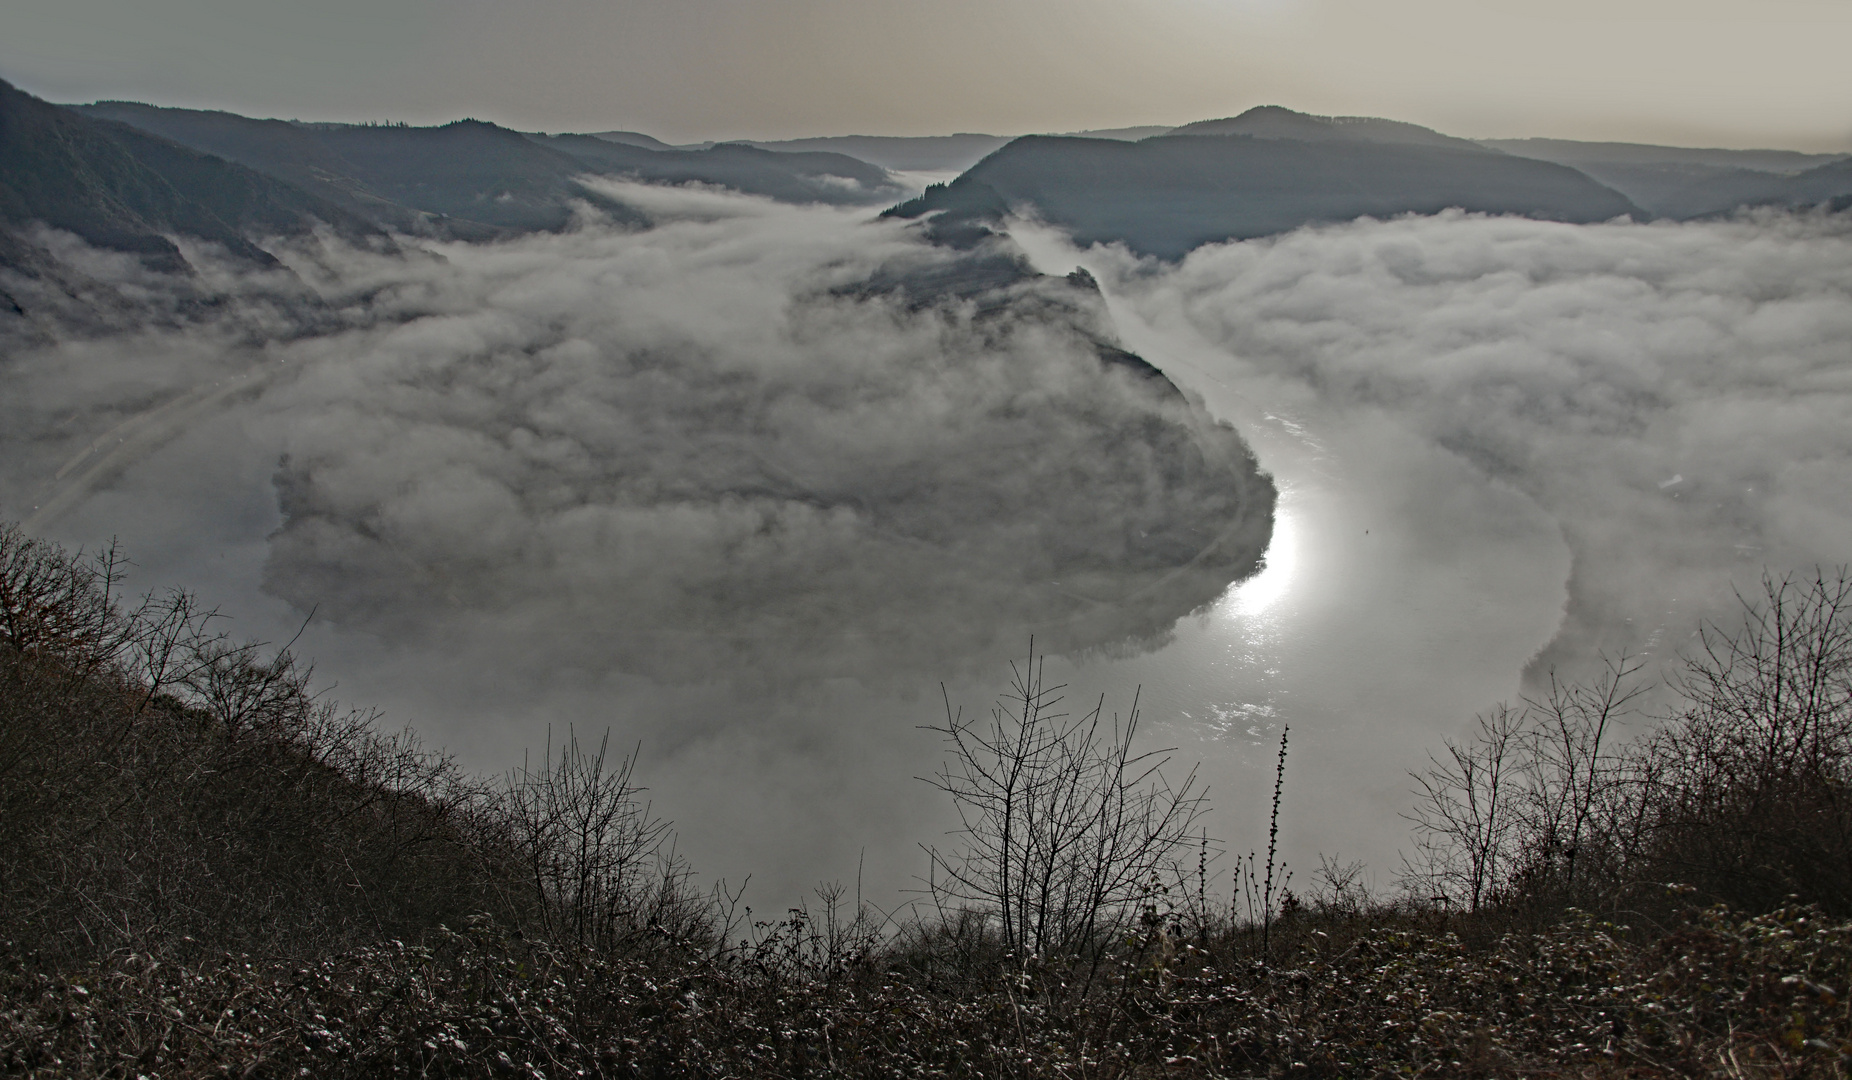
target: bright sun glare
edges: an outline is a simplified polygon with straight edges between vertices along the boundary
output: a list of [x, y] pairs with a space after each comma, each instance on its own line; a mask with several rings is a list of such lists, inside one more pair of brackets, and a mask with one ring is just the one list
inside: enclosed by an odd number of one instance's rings
[[1231, 591], [1228, 602], [1229, 609], [1239, 614], [1252, 617], [1263, 614], [1279, 600], [1290, 588], [1296, 573], [1298, 558], [1298, 543], [1296, 517], [1283, 504], [1276, 512], [1273, 534], [1260, 572]]

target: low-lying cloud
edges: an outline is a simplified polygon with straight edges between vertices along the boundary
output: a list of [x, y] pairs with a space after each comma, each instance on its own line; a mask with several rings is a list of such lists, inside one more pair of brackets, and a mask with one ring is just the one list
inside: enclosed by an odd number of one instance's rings
[[1711, 223], [1573, 226], [1456, 214], [1304, 229], [1278, 238], [1202, 248], [1171, 269], [1096, 252], [1114, 290], [1141, 319], [1212, 344], [1223, 370], [1278, 411], [1384, 416], [1531, 497], [1559, 523], [1573, 556], [1567, 615], [1557, 639], [1532, 665], [1532, 676], [1607, 651], [1678, 648], [1699, 620], [1728, 609], [1731, 586], [1754, 593], [1761, 572], [1806, 571], [1852, 559], [1852, 220], [1844, 216], [1758, 214]]
[[[168, 322], [15, 349], [3, 373], [4, 512], [63, 501], [48, 531], [86, 542], [117, 532], [156, 569], [281, 627], [318, 608], [305, 642], [354, 699], [377, 702], [491, 769], [565, 722], [645, 742], [645, 770], [701, 868], [754, 880], [776, 903], [818, 877], [850, 874], [866, 849], [870, 892], [903, 884], [942, 807], [909, 778], [930, 769], [935, 702], [896, 697], [999, 665], [1024, 642], [1150, 646], [1252, 564], [1272, 505], [1228, 433], [1125, 367], [1099, 363], [1094, 337], [1109, 330], [1082, 293], [1051, 279], [1019, 287], [1013, 316], [976, 303], [926, 305], [864, 286], [950, 265], [898, 225], [680, 188], [624, 192], [656, 225], [630, 234], [599, 226], [493, 246], [440, 246], [399, 256], [325, 248], [284, 253], [295, 278], [229, 277], [203, 252], [204, 283], [147, 279], [92, 252], [89, 267], [165, 304]], [[1281, 237], [1203, 248], [1171, 267], [1104, 250], [1054, 253], [1053, 272], [1083, 261], [1102, 281], [1124, 339], [1252, 436], [1294, 515], [1276, 596], [1225, 603], [1153, 659], [1092, 667], [1121, 709], [1142, 678], [1153, 732], [1203, 754], [1231, 842], [1248, 843], [1264, 810], [1268, 756], [1251, 748], [1295, 724], [1285, 826], [1300, 867], [1323, 849], [1392, 869], [1409, 766], [1472, 714], [1557, 668], [1576, 673], [1602, 648], [1672, 653], [1760, 575], [1852, 560], [1852, 226], [1844, 218], [1775, 214], [1706, 223], [1579, 226], [1457, 215], [1307, 228]]]
[[389, 636], [441, 636], [485, 622], [538, 661], [686, 680], [742, 669], [838, 674], [901, 663], [946, 669], [1038, 630], [1073, 648], [1153, 635], [1251, 568], [1266, 539], [1272, 497], [1235, 437], [1130, 373], [1101, 363], [1080, 325], [865, 297], [854, 290], [881, 263], [934, 258], [897, 231], [837, 215], [780, 213], [665, 223], [638, 235], [593, 230], [490, 248], [446, 248], [447, 263], [396, 287], [418, 313], [359, 341], [336, 335], [300, 347], [319, 355], [263, 401], [283, 438], [277, 481], [283, 524], [272, 540], [266, 587], [303, 608]]
[[[341, 327], [263, 335], [242, 362], [269, 370], [249, 410], [280, 460], [274, 479], [282, 521], [272, 538], [264, 586], [305, 612], [400, 641], [493, 633], [533, 664], [611, 669], [662, 679], [714, 678], [718, 671], [841, 673], [901, 662], [942, 671], [1039, 631], [1061, 648], [1086, 648], [1152, 636], [1253, 568], [1270, 530], [1271, 490], [1232, 431], [1215, 425], [1159, 381], [1101, 361], [1084, 293], [1065, 283], [1024, 282], [1013, 290], [1026, 314], [867, 292], [877, 268], [892, 280], [951, 261], [897, 227], [834, 211], [796, 210], [709, 191], [625, 186], [617, 193], [658, 220], [655, 229], [629, 233], [598, 225], [491, 246], [439, 246], [439, 259], [335, 251], [338, 262], [287, 260], [336, 307]], [[217, 318], [202, 335], [222, 354], [229, 327], [253, 325], [257, 296], [233, 297], [239, 315]], [[91, 367], [92, 340], [27, 361], [40, 372]], [[143, 377], [181, 390], [203, 372], [142, 357]]]
[[1282, 724], [1294, 725], [1282, 832], [1295, 865], [1308, 867], [1319, 850], [1366, 859], [1387, 885], [1406, 837], [1407, 772], [1444, 739], [1466, 735], [1473, 713], [1537, 690], [1552, 672], [1578, 679], [1600, 665], [1600, 651], [1646, 653], [1651, 673], [1689, 647], [1700, 619], [1734, 617], [1733, 588], [1756, 594], [1762, 573], [1806, 573], [1852, 560], [1852, 222], [1843, 216], [1763, 214], [1706, 223], [1575, 226], [1457, 214], [1310, 227], [1277, 237], [1201, 248], [1169, 266], [1101, 248], [1079, 253], [1042, 227], [1012, 229], [1047, 271], [1085, 264], [1103, 284], [1124, 339], [1245, 432], [1281, 489], [1278, 567], [1151, 659], [1117, 667], [1114, 681], [1156, 683], [1174, 734], [1209, 761], [1233, 844], [1264, 843], [1270, 754]]
[[[869, 805], [925, 770], [912, 727], [932, 713], [891, 704], [944, 678], [995, 671], [1034, 634], [1044, 649], [1144, 648], [1256, 566], [1270, 533], [1274, 491], [1235, 432], [1132, 364], [1105, 361], [1097, 294], [1063, 280], [1026, 280], [971, 302], [930, 296], [966, 257], [928, 247], [908, 227], [841, 210], [788, 207], [708, 190], [609, 185], [654, 222], [644, 231], [614, 229], [589, 214], [576, 230], [488, 245], [440, 244], [401, 253], [354, 251], [331, 240], [277, 251], [291, 273], [243, 277], [199, 249], [194, 280], [151, 278], [116, 256], [72, 251], [71, 266], [164, 314], [149, 325], [58, 332], [10, 360], [8, 511], [76, 541], [114, 533], [241, 615], [279, 599], [316, 619], [304, 644], [345, 687], [494, 769], [565, 722], [646, 741], [651, 773], [702, 862], [739, 875], [731, 843], [787, 860], [775, 888], [847, 871], [854, 847], [877, 843], [906, 865], [912, 835], [883, 815], [917, 818], [915, 798]], [[215, 567], [205, 553], [242, 534], [231, 562]], [[817, 686], [847, 677], [875, 697]]]

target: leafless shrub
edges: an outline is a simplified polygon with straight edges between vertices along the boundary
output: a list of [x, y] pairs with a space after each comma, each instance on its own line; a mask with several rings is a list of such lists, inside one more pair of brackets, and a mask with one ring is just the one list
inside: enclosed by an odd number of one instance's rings
[[445, 757], [425, 751], [410, 732], [381, 732], [374, 712], [345, 710], [312, 694], [310, 674], [285, 650], [235, 643], [217, 629], [218, 617], [184, 592], [168, 592], [126, 609], [115, 598], [122, 563], [114, 551], [89, 559], [0, 530], [5, 634], [0, 646], [0, 920], [6, 934], [48, 955], [96, 956], [118, 949], [179, 948], [186, 942], [310, 949], [385, 933], [405, 933], [485, 907], [512, 913], [519, 900], [499, 885], [507, 870], [486, 857], [482, 792]]
[[1843, 568], [1834, 574], [1764, 579], [1760, 598], [1744, 601], [1741, 622], [1731, 630], [1708, 625], [1675, 683], [1686, 702], [1639, 750], [1636, 858], [1658, 878], [1688, 882], [1712, 898], [1762, 910], [1798, 894], [1837, 913], [1852, 912], [1852, 686], [1852, 579]]
[[546, 939], [607, 952], [632, 948], [645, 938], [683, 938], [692, 933], [704, 934], [705, 906], [689, 886], [690, 871], [669, 847], [669, 824], [654, 815], [634, 779], [637, 750], [610, 764], [608, 731], [591, 751], [570, 730], [556, 757], [550, 739], [539, 767], [525, 766], [509, 775], [502, 798], [504, 818], [528, 884], [538, 901], [538, 929]]
[[1608, 660], [1602, 674], [1589, 684], [1565, 684], [1552, 676], [1548, 694], [1527, 703], [1524, 754], [1525, 788], [1517, 809], [1524, 841], [1521, 866], [1516, 867], [1529, 894], [1582, 898], [1604, 878], [1611, 879], [1614, 867], [1601, 865], [1626, 841], [1616, 832], [1626, 822], [1626, 807], [1635, 794], [1636, 742], [1622, 738], [1618, 728], [1634, 714], [1634, 703], [1649, 689], [1640, 681], [1643, 665], [1638, 658], [1624, 656]]
[[88, 673], [113, 660], [123, 645], [128, 626], [118, 609], [114, 593], [120, 582], [124, 563], [114, 544], [95, 556], [69, 553], [50, 543], [26, 537], [16, 524], [0, 524], [0, 645], [24, 653], [51, 654], [76, 671]]
[[1314, 873], [1315, 887], [1312, 897], [1313, 908], [1319, 913], [1344, 918], [1359, 918], [1369, 911], [1373, 903], [1371, 891], [1365, 878], [1366, 864], [1361, 860], [1344, 861], [1338, 856], [1320, 854], [1320, 867]]
[[1430, 755], [1428, 769], [1410, 774], [1416, 783], [1414, 808], [1406, 815], [1414, 825], [1415, 856], [1406, 859], [1402, 875], [1405, 890], [1444, 904], [1457, 900], [1474, 913], [1503, 880], [1519, 811], [1521, 741], [1526, 736], [1525, 716], [1502, 706], [1478, 718], [1474, 740], [1461, 746], [1448, 741], [1445, 758]]
[[[1843, 797], [1851, 760], [1846, 577], [1769, 581], [1739, 630], [1708, 628], [1679, 682], [1686, 703], [1645, 738], [1619, 739], [1634, 684], [1631, 665], [1482, 720], [1479, 740], [1430, 760], [1426, 831], [1447, 853], [1456, 902], [1439, 905], [1370, 899], [1357, 864], [1324, 859], [1311, 894], [1256, 952], [1262, 928], [1207, 903], [1212, 840], [1192, 826], [1202, 807], [1192, 781], [1163, 783], [1164, 752], [1134, 752], [1136, 720], [1066, 719], [1034, 658], [986, 726], [947, 710], [948, 763], [934, 781], [965, 813], [960, 847], [930, 852], [934, 906], [895, 920], [830, 885], [780, 919], [733, 919], [740, 891], [700, 898], [635, 779], [636, 758], [568, 742], [494, 787], [474, 782], [407, 732], [320, 699], [290, 651], [231, 642], [185, 593], [117, 605], [112, 557], [89, 563], [14, 537], [0, 544], [17, 596], [0, 663], [0, 1071], [27, 1076], [746, 1075], [771, 1077], [1384, 1075], [1844, 1077], [1852, 1034], [1844, 1004], [1852, 924], [1792, 903], [1746, 919], [1721, 908], [1665, 914], [1702, 893], [1762, 903], [1776, 889], [1842, 902], [1848, 833]], [[1661, 895], [1661, 937], [1587, 915], [1517, 921], [1528, 890], [1551, 906], [1596, 899], [1611, 911]], [[1270, 915], [1294, 903], [1270, 852], [1277, 899], [1257, 858], [1241, 872]]]
[[1406, 877], [1414, 890], [1451, 890], [1464, 907], [1528, 905], [1548, 914], [1572, 905], [1598, 910], [1664, 911], [1666, 881], [1693, 885], [1704, 899], [1765, 911], [1798, 894], [1838, 914], [1852, 908], [1852, 611], [1852, 578], [1840, 573], [1763, 580], [1759, 597], [1741, 597], [1740, 621], [1732, 627], [1702, 626], [1698, 646], [1668, 677], [1680, 702], [1648, 732], [1622, 737], [1643, 688], [1638, 659], [1613, 660], [1601, 677], [1586, 685], [1552, 681], [1548, 693], [1516, 713], [1502, 708], [1480, 719], [1476, 737], [1416, 775], [1416, 856]]
[[1011, 695], [991, 710], [987, 724], [966, 719], [946, 701], [946, 725], [934, 728], [948, 743], [949, 758], [928, 782], [951, 796], [961, 818], [960, 845], [948, 851], [929, 846], [928, 896], [947, 921], [956, 922], [972, 910], [993, 921], [1002, 949], [1017, 958], [1082, 956], [1096, 958], [1133, 925], [1154, 887], [1184, 877], [1177, 861], [1206, 806], [1192, 772], [1175, 785], [1162, 774], [1169, 750], [1136, 751], [1137, 702], [1124, 720], [1104, 718], [1104, 699], [1076, 719], [1058, 711], [1061, 687], [1044, 685], [1042, 660], [1031, 652], [1027, 663], [1014, 667]]

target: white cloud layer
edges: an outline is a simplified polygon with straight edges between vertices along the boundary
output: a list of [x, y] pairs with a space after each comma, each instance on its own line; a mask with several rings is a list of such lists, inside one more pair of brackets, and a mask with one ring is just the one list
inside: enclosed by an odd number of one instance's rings
[[1165, 652], [1104, 675], [1125, 684], [1141, 680], [1186, 745], [1211, 763], [1227, 835], [1243, 850], [1264, 840], [1270, 744], [1284, 722], [1295, 728], [1283, 827], [1296, 866], [1310, 866], [1317, 850], [1367, 858], [1385, 884], [1406, 834], [1407, 771], [1443, 738], [1464, 736], [1474, 712], [1534, 689], [1552, 670], [1585, 675], [1604, 648], [1674, 659], [1701, 618], [1731, 616], [1734, 587], [1756, 593], [1760, 576], [1852, 561], [1852, 220], [1779, 214], [1683, 225], [1575, 226], [1457, 214], [1309, 228], [1274, 238], [1201, 248], [1177, 265], [1141, 262], [1110, 248], [1078, 253], [1045, 228], [1014, 227], [1044, 271], [1086, 265], [1103, 283], [1123, 338], [1245, 433], [1281, 488], [1283, 558]]
[[[480, 766], [506, 767], [553, 722], [642, 739], [702, 865], [751, 872], [770, 850], [791, 864], [775, 882], [794, 888], [874, 840], [894, 866], [911, 865], [911, 829], [866, 822], [919, 817], [911, 777], [927, 770], [912, 726], [931, 714], [893, 707], [893, 693], [999, 666], [1035, 633], [1047, 649], [1151, 643], [1255, 566], [1270, 531], [1273, 491], [1238, 438], [1161, 382], [1101, 359], [1097, 295], [1059, 280], [1020, 282], [977, 302], [922, 303], [920, 294], [868, 288], [958, 272], [964, 257], [926, 247], [906, 225], [700, 190], [622, 186], [655, 227], [626, 233], [590, 218], [568, 233], [394, 255], [351, 251], [331, 242], [278, 252], [294, 273], [241, 276], [200, 250], [191, 282], [141, 274], [130, 260], [72, 249], [65, 262], [161, 316], [146, 324], [55, 335], [8, 361], [6, 510], [72, 540], [122, 534], [138, 556], [249, 618], [317, 612], [308, 646], [358, 700], [376, 700]], [[16, 284], [35, 310], [52, 299]]]
[[1365, 416], [1385, 418], [1527, 495], [1557, 521], [1574, 556], [1566, 622], [1535, 670], [1606, 650], [1653, 648], [1728, 606], [1731, 586], [1754, 590], [1756, 576], [1843, 563], [1852, 557], [1852, 220], [1771, 213], [1712, 223], [1576, 226], [1451, 214], [1306, 229], [1278, 238], [1201, 248], [1175, 268], [1137, 263], [1122, 254], [1096, 250], [1089, 259], [1132, 320], [1196, 355], [1201, 374], [1227, 382], [1244, 401], [1230, 407], [1297, 419], [1326, 435]]
[[[650, 233], [585, 232], [488, 248], [454, 247], [421, 263], [350, 254], [325, 271], [292, 262], [334, 310], [309, 313], [277, 282], [186, 335], [155, 329], [21, 352], [5, 374], [6, 512], [68, 461], [86, 486], [55, 531], [85, 541], [120, 531], [158, 580], [197, 583], [260, 627], [287, 627], [294, 605], [325, 604], [307, 639], [351, 699], [377, 702], [491, 767], [567, 721], [645, 741], [645, 771], [701, 868], [757, 875], [754, 893], [775, 903], [820, 877], [851, 874], [865, 847], [870, 892], [903, 885], [944, 810], [913, 777], [931, 766], [934, 701], [903, 696], [1020, 652], [1016, 633], [1067, 592], [993, 593], [1064, 549], [1134, 550], [1152, 520], [1200, 538], [1182, 504], [1201, 478], [1119, 452], [1141, 417], [1178, 416], [1090, 358], [1084, 311], [1059, 327], [911, 309], [835, 291], [885, 266], [935, 261], [900, 230], [842, 214], [683, 191], [657, 193]], [[1018, 232], [1051, 272], [1085, 262], [1103, 282], [1122, 337], [1246, 433], [1281, 484], [1287, 522], [1273, 575], [1177, 630], [1177, 643], [1146, 659], [1081, 665], [1077, 698], [1105, 689], [1122, 709], [1141, 679], [1152, 732], [1205, 757], [1225, 835], [1246, 851], [1264, 814], [1268, 743], [1284, 721], [1296, 731], [1285, 824], [1297, 866], [1322, 849], [1392, 869], [1408, 766], [1480, 710], [1555, 666], [1578, 671], [1600, 647], [1671, 653], [1760, 574], [1852, 561], [1852, 225], [1843, 218], [1773, 215], [1710, 223], [1582, 226], [1446, 215], [1325, 227], [1202, 250], [1170, 267]], [[758, 659], [784, 679], [678, 685], [677, 659], [727, 667]], [[913, 685], [828, 676], [870, 674], [856, 641], [910, 655]], [[1107, 586], [1135, 591], [1143, 571], [1116, 561]], [[1130, 620], [1137, 634], [1175, 617], [1173, 603]], [[125, 431], [179, 393], [221, 386]], [[981, 708], [981, 690], [953, 682], [953, 702]], [[1046, 285], [1028, 304], [1073, 302]]]

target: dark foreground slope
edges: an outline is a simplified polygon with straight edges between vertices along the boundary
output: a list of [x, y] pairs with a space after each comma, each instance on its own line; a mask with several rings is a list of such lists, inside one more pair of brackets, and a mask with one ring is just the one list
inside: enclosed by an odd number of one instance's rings
[[[1137, 142], [1030, 136], [1011, 143], [952, 182], [889, 212], [907, 218], [943, 210], [934, 229], [947, 239], [997, 219], [1014, 207], [1029, 207], [1050, 223], [1069, 229], [1080, 244], [1122, 241], [1139, 253], [1175, 259], [1201, 243], [1272, 235], [1314, 222], [1437, 212], [1450, 208], [1582, 223], [1638, 212], [1625, 197], [1566, 166], [1515, 157], [1428, 132], [1429, 138], [1415, 139], [1398, 123], [1342, 125], [1289, 112], [1290, 124], [1266, 110], [1257, 125], [1223, 120], [1198, 128], [1218, 134], [1178, 133]], [[1245, 133], [1247, 127], [1294, 136]]]
[[[1852, 962], [1852, 926], [1837, 912], [1786, 901], [1755, 917], [1687, 906], [1662, 875], [1633, 882], [1648, 906], [1629, 905], [1633, 927], [1557, 906], [1526, 911], [1521, 892], [1474, 912], [1437, 900], [1372, 902], [1346, 878], [1240, 915], [1193, 860], [1111, 918], [1091, 957], [1010, 952], [991, 907], [849, 910], [840, 887], [774, 921], [739, 911], [739, 892], [695, 890], [629, 769], [586, 753], [511, 772], [502, 785], [472, 781], [407, 738], [381, 737], [366, 714], [337, 715], [288, 659], [218, 639], [182, 594], [130, 614], [112, 604], [111, 562], [80, 559], [0, 527], [0, 1070], [29, 1078], [385, 1076], [808, 1077], [1220, 1077], [1843, 1077], [1852, 1028], [1841, 994]], [[1063, 808], [1075, 796], [1033, 771], [1024, 798]], [[1114, 859], [1119, 849], [1084, 845], [1084, 865]], [[1060, 857], [1025, 845], [1023, 860]]]
[[87, 115], [119, 121], [234, 161], [317, 194], [392, 228], [434, 231], [469, 238], [505, 231], [552, 230], [569, 223], [574, 202], [585, 200], [622, 220], [640, 220], [619, 202], [585, 187], [576, 178], [589, 174], [663, 183], [699, 182], [796, 203], [874, 204], [901, 194], [882, 169], [839, 154], [780, 154], [732, 144], [699, 151], [659, 150], [588, 136], [533, 136], [472, 119], [436, 127], [302, 123], [246, 118], [232, 113], [162, 108], [125, 101], [75, 107]]
[[18, 232], [36, 223], [73, 233], [96, 246], [140, 254], [162, 269], [181, 270], [186, 265], [168, 235], [182, 234], [221, 245], [234, 255], [267, 265], [274, 260], [249, 241], [252, 235], [303, 235], [324, 224], [355, 238], [378, 233], [370, 223], [325, 200], [250, 169], [121, 124], [77, 115], [0, 82], [0, 226], [13, 234], [0, 251], [0, 267], [33, 265], [32, 243]]

